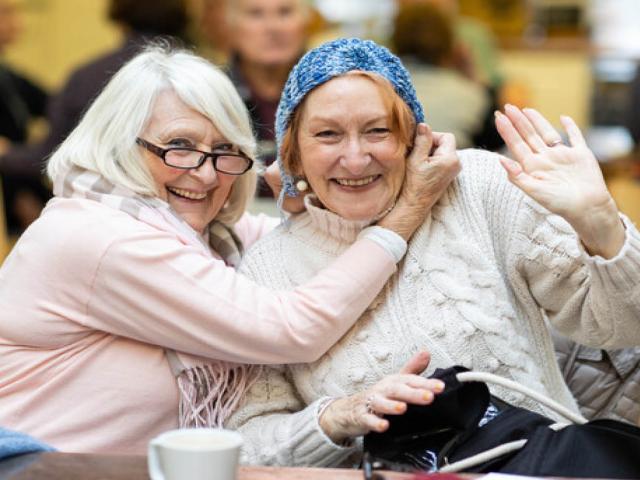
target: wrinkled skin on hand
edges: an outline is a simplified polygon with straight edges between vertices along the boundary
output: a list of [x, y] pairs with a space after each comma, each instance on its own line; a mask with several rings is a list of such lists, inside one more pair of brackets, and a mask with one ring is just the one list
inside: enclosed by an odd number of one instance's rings
[[403, 186], [395, 206], [384, 218], [378, 221], [378, 225], [393, 230], [407, 240], [424, 221], [434, 205], [440, 198], [461, 169], [461, 165], [456, 152], [455, 137], [449, 133], [432, 132], [426, 124], [419, 124], [416, 130], [414, 146], [407, 160], [407, 169]]
[[419, 375], [427, 368], [430, 361], [430, 356], [428, 352], [421, 352], [413, 356], [397, 374], [388, 375], [366, 390], [334, 401], [327, 407], [319, 420], [321, 428], [334, 442], [339, 443], [351, 438], [363, 435], [371, 431], [384, 432], [389, 426], [388, 420], [381, 418], [385, 415], [401, 415], [406, 411], [408, 404], [425, 405], [430, 404], [436, 395], [444, 390], [444, 383], [436, 379], [428, 379]]

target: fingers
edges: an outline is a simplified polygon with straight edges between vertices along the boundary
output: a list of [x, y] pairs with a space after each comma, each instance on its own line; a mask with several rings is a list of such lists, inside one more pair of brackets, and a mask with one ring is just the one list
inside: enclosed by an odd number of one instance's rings
[[433, 143], [433, 135], [430, 127], [424, 123], [418, 123], [416, 130], [416, 134], [414, 140], [414, 145], [411, 154], [412, 159], [419, 162], [422, 162], [429, 158]]
[[500, 163], [507, 172], [510, 181], [517, 187], [526, 192], [532, 192], [535, 188], [534, 179], [527, 173], [523, 169], [519, 163], [501, 155], [499, 158]]
[[399, 372], [401, 374], [413, 374], [418, 375], [424, 371], [427, 367], [430, 361], [430, 352], [424, 351], [416, 354], [403, 366]]
[[364, 427], [364, 432], [373, 431], [380, 433], [384, 432], [389, 426], [388, 420], [382, 419], [374, 414], [372, 413], [368, 413], [363, 416], [361, 422], [362, 427]]
[[560, 117], [561, 122], [567, 133], [571, 146], [577, 147], [578, 146], [586, 146], [586, 142], [579, 128], [576, 124], [571, 117], [564, 115]]
[[509, 117], [498, 111], [495, 111], [495, 122], [498, 132], [513, 155], [519, 162], [521, 162], [533, 153], [531, 149], [521, 136], [511, 121]]
[[526, 115], [515, 106], [508, 104], [505, 107], [505, 113], [523, 140], [533, 152], [539, 152], [545, 149], [548, 145], [543, 139], [534, 125]]
[[444, 383], [440, 380], [427, 378], [417, 375], [409, 374], [399, 374], [387, 376], [370, 389], [370, 394], [366, 397], [373, 399], [370, 403], [374, 410], [379, 411], [379, 408], [383, 408], [384, 413], [397, 414], [396, 407], [390, 403], [376, 403], [383, 399], [392, 402], [397, 402], [424, 405], [431, 403], [435, 395], [442, 392], [445, 387]]
[[456, 149], [456, 142], [455, 137], [452, 133], [438, 132], [433, 132], [433, 138], [434, 142], [433, 147], [433, 151], [432, 155], [437, 156], [448, 154], [455, 153]]
[[407, 403], [405, 402], [394, 400], [381, 395], [374, 394], [368, 398], [369, 404], [369, 410], [375, 414], [382, 416], [383, 415], [399, 415], [404, 413], [407, 408]]
[[279, 194], [282, 187], [282, 184], [279, 167], [277, 163], [278, 162], [274, 162], [265, 169], [264, 176], [265, 180], [273, 192], [275, 197], [277, 198]]
[[526, 108], [522, 110], [524, 114], [529, 120], [540, 135], [543, 141], [546, 146], [552, 146], [561, 142], [562, 140], [560, 135], [547, 119], [536, 110], [531, 108]]

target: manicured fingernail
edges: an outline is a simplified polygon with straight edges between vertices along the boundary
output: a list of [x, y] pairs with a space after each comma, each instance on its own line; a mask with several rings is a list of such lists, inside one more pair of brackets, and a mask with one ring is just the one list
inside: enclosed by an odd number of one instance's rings
[[404, 411], [405, 406], [403, 405], [405, 404], [397, 403], [394, 408], [395, 411], [399, 413]]
[[386, 427], [386, 422], [384, 421], [380, 421], [378, 424], [378, 429], [380, 430], [384, 430]]
[[437, 381], [434, 386], [434, 390], [438, 392], [442, 392], [444, 390], [445, 386], [444, 382], [440, 381]]
[[434, 394], [430, 391], [427, 390], [423, 392], [423, 398], [425, 401], [429, 401], [433, 400]]

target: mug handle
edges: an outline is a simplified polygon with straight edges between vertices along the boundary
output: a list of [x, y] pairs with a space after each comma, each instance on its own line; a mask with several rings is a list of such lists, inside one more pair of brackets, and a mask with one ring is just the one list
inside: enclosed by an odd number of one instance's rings
[[164, 480], [164, 475], [160, 467], [159, 458], [159, 451], [160, 445], [154, 441], [150, 441], [148, 448], [148, 469], [151, 480]]

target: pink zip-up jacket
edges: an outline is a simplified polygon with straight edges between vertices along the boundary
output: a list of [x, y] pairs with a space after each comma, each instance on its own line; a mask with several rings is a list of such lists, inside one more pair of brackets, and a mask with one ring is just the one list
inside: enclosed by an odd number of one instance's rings
[[[164, 353], [165, 348], [208, 358], [251, 363], [281, 363], [314, 361], [349, 329], [395, 270], [395, 259], [383, 248], [366, 237], [308, 283], [290, 291], [274, 291], [251, 282], [215, 258], [207, 257], [169, 232], [159, 230], [124, 213], [89, 199], [55, 199], [48, 204], [41, 217], [24, 233], [0, 269], [0, 425], [30, 434], [64, 451], [144, 454], [149, 440], [160, 432], [177, 427], [178, 390]], [[244, 215], [235, 228], [245, 247], [250, 245], [274, 226], [273, 218]]]

